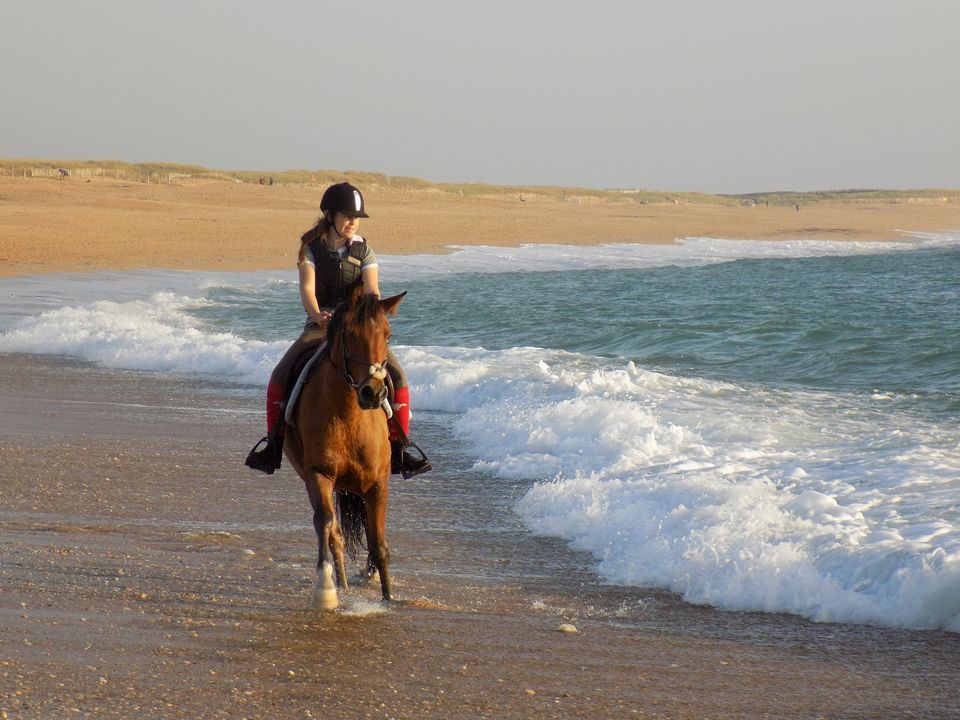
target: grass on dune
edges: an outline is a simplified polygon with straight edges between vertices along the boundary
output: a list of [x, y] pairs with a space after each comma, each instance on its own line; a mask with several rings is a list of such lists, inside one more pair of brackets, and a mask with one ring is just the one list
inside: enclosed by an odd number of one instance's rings
[[712, 204], [724, 205], [745, 204], [787, 205], [821, 203], [960, 201], [960, 190], [938, 189], [897, 190], [859, 189], [820, 191], [785, 191], [714, 195], [688, 192], [674, 192], [640, 189], [597, 189], [551, 186], [525, 186], [476, 183], [435, 183], [415, 177], [389, 176], [383, 173], [351, 170], [308, 169], [270, 170], [219, 170], [191, 164], [152, 162], [133, 163], [105, 160], [61, 160], [12, 159], [0, 161], [0, 175], [56, 177], [61, 167], [74, 175], [114, 177], [143, 182], [180, 182], [203, 179], [256, 184], [262, 181], [284, 184], [308, 184], [322, 186], [345, 179], [361, 187], [377, 187], [394, 190], [450, 193], [465, 196], [514, 196], [560, 200], [576, 198], [606, 202]]

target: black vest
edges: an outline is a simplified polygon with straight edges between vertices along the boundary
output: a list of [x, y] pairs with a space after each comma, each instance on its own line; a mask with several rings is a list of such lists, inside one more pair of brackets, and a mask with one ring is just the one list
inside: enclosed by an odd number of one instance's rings
[[318, 239], [308, 245], [313, 255], [315, 264], [315, 295], [320, 308], [333, 308], [345, 299], [349, 289], [362, 278], [361, 271], [362, 258], [366, 248], [365, 241], [349, 243], [347, 253], [341, 258], [337, 252], [331, 252], [323, 239]]

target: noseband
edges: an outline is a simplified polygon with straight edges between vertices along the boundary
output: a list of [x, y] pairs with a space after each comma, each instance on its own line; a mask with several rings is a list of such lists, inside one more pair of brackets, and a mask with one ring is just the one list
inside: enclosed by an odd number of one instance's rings
[[[340, 319], [339, 333], [341, 362], [341, 368], [336, 368], [347, 383], [357, 394], [358, 403], [362, 409], [373, 409], [379, 407], [383, 402], [387, 394], [385, 384], [375, 389], [371, 384], [372, 380], [386, 381], [387, 375], [387, 358], [377, 363], [365, 357], [358, 357], [350, 354], [347, 344], [347, 334], [345, 316]], [[360, 381], [355, 380], [350, 370], [350, 362], [368, 365], [368, 375]]]

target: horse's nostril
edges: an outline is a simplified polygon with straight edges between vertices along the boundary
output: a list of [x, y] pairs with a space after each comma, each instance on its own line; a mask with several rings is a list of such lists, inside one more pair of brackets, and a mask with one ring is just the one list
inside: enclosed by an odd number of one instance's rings
[[385, 398], [387, 392], [385, 386], [374, 387], [369, 384], [362, 384], [358, 390], [358, 400], [361, 407], [365, 409], [373, 409], [379, 407]]

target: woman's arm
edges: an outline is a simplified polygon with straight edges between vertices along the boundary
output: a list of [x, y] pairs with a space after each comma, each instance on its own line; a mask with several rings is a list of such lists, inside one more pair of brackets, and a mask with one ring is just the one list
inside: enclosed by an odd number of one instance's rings
[[330, 312], [322, 310], [319, 306], [315, 295], [316, 272], [314, 266], [302, 261], [299, 265], [299, 281], [301, 302], [309, 317], [324, 330], [331, 316]]
[[364, 290], [364, 294], [374, 295], [380, 297], [378, 266], [373, 266], [363, 269], [361, 277], [363, 282]]

